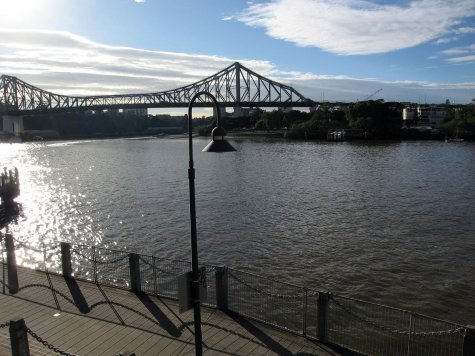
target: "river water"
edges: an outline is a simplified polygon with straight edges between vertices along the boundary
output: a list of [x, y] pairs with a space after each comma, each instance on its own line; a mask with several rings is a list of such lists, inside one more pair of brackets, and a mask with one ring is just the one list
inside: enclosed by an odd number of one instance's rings
[[[231, 140], [238, 152], [226, 154], [201, 153], [206, 141], [198, 138], [194, 140], [198, 239], [200, 261], [223, 264], [300, 285], [415, 311], [464, 324], [475, 324], [475, 143], [415, 142], [296, 142], [257, 140]], [[159, 256], [189, 260], [190, 252], [187, 167], [188, 163], [187, 139], [156, 138], [10, 144], [0, 144], [0, 166], [18, 167], [21, 179], [21, 196], [16, 200], [22, 205], [22, 214], [5, 228], [21, 241], [39, 245], [68, 241], [119, 249], [126, 248]], [[36, 264], [31, 256], [22, 256], [23, 264]]]

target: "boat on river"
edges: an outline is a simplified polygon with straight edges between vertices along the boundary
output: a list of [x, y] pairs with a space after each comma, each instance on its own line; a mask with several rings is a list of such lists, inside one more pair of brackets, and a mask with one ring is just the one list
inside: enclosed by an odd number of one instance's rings
[[463, 142], [464, 140], [463, 138], [459, 138], [459, 132], [458, 127], [456, 133], [456, 134], [454, 138], [448, 138], [446, 135], [445, 140], [446, 143], [457, 142]]
[[459, 137], [451, 138], [447, 138], [446, 136], [445, 141], [445, 142], [449, 143], [456, 142], [462, 142], [465, 140], [462, 138], [457, 138]]

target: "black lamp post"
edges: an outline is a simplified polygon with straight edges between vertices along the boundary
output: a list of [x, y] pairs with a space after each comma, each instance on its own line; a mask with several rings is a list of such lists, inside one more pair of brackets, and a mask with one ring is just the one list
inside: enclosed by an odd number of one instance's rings
[[197, 244], [196, 217], [195, 194], [195, 172], [193, 158], [192, 135], [192, 107], [197, 98], [202, 95], [206, 95], [212, 100], [217, 116], [217, 125], [212, 132], [212, 141], [202, 150], [205, 152], [231, 152], [236, 150], [223, 138], [226, 134], [225, 130], [219, 124], [220, 114], [216, 98], [210, 92], [202, 91], [195, 94], [190, 101], [188, 108], [188, 123], [189, 145], [189, 162], [188, 175], [189, 181], [190, 203], [191, 242], [192, 258], [192, 270], [191, 295], [194, 313], [195, 345], [196, 355], [202, 356], [202, 342], [201, 323], [199, 281], [198, 251]]

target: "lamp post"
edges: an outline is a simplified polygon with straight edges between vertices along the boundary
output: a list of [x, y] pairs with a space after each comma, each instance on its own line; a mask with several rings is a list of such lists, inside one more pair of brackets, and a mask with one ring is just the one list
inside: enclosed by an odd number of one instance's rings
[[212, 100], [217, 116], [217, 125], [212, 132], [212, 141], [202, 150], [205, 152], [231, 152], [236, 150], [223, 138], [226, 134], [224, 129], [219, 124], [220, 114], [216, 98], [210, 92], [202, 91], [195, 94], [190, 101], [188, 108], [188, 125], [189, 147], [189, 165], [188, 172], [190, 199], [190, 213], [191, 235], [192, 266], [191, 289], [191, 296], [194, 313], [195, 345], [196, 356], [202, 356], [202, 350], [201, 315], [200, 309], [199, 274], [197, 241], [196, 220], [195, 191], [195, 172], [193, 158], [192, 135], [192, 107], [195, 101], [202, 95], [206, 95]]

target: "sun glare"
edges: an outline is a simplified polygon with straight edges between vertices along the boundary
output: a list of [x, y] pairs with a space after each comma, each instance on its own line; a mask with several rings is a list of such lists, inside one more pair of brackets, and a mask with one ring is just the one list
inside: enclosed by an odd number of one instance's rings
[[16, 17], [23, 20], [27, 17], [31, 17], [32, 14], [34, 14], [35, 10], [39, 8], [41, 4], [41, 0], [0, 0], [0, 12], [3, 18], [12, 20]]

